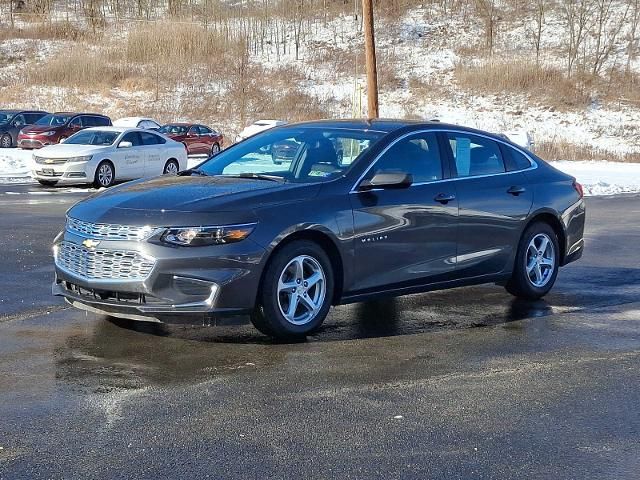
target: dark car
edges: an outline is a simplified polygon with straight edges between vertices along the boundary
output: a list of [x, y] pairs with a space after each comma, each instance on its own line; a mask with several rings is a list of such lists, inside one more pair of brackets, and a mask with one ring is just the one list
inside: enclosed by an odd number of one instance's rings
[[162, 126], [158, 131], [163, 134], [176, 141], [181, 142], [185, 145], [188, 155], [199, 155], [197, 154], [215, 155], [220, 152], [224, 140], [222, 134], [209, 127], [200, 124], [180, 123], [170, 123]]
[[109, 117], [100, 114], [80, 113], [58, 112], [57, 113], [47, 114], [30, 126], [23, 128], [18, 135], [18, 147], [25, 149], [37, 149], [45, 146], [59, 143], [75, 133], [85, 128], [92, 127], [112, 126], [112, 123]]
[[[556, 170], [533, 154], [493, 134], [443, 123], [380, 120], [311, 122], [274, 128], [237, 144], [181, 175], [127, 183], [81, 201], [69, 210], [65, 230], [55, 239], [55, 294], [63, 296], [76, 307], [137, 320], [174, 320], [182, 313], [187, 321], [202, 321], [203, 315], [248, 314], [259, 331], [278, 337], [301, 337], [319, 328], [332, 305], [495, 281], [520, 298], [537, 299], [545, 295], [555, 282], [558, 268], [581, 257], [584, 246], [585, 205], [581, 187], [573, 177]], [[302, 146], [290, 163], [278, 167], [264, 152], [283, 141], [294, 141]], [[335, 142], [344, 146], [344, 158], [339, 162]]]
[[47, 114], [47, 112], [42, 111], [20, 110], [0, 110], [0, 148], [11, 148], [17, 146], [17, 138], [20, 130], [26, 126], [34, 123]]

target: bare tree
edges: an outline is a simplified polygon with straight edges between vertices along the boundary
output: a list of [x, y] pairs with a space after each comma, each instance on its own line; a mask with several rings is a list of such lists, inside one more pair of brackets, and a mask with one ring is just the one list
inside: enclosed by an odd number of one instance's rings
[[630, 5], [627, 4], [625, 10], [620, 14], [616, 10], [614, 0], [595, 0], [595, 22], [594, 29], [595, 44], [591, 53], [592, 60], [591, 65], [591, 73], [595, 75], [599, 74], [604, 64], [609, 58], [616, 46], [618, 37], [626, 23]]
[[499, 11], [497, 7], [498, 0], [475, 0], [475, 7], [477, 14], [484, 20], [485, 38], [485, 46], [490, 56], [493, 54], [495, 39], [497, 32], [497, 26], [499, 19]]
[[567, 29], [567, 75], [571, 76], [574, 72], [579, 52], [593, 23], [592, 17], [595, 5], [594, 0], [561, 0], [560, 4]]
[[626, 49], [627, 59], [625, 71], [626, 75], [629, 75], [631, 70], [631, 64], [637, 55], [638, 45], [640, 41], [640, 0], [629, 0], [630, 11], [629, 16], [629, 29], [627, 33], [627, 45]]
[[536, 64], [539, 64], [543, 31], [546, 18], [546, 13], [550, 6], [550, 0], [531, 0], [528, 6], [534, 21], [533, 26], [528, 22], [529, 18], [525, 17], [525, 29], [532, 40], [536, 55]]

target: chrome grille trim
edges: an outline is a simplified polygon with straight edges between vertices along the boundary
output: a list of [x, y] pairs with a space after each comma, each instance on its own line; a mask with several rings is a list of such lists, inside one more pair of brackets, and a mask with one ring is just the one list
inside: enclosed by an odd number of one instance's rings
[[56, 165], [68, 163], [66, 158], [50, 158], [35, 156], [34, 154], [34, 159], [37, 164], [48, 165]]
[[144, 281], [149, 277], [155, 265], [155, 260], [144, 256], [135, 251], [88, 248], [68, 241], [64, 241], [57, 245], [57, 250], [55, 256], [55, 263], [61, 269], [81, 278], [92, 280], [130, 281]]
[[71, 232], [84, 236], [97, 239], [110, 240], [127, 240], [138, 241], [145, 240], [154, 235], [158, 229], [156, 227], [112, 224], [94, 223], [83, 221], [69, 217], [67, 217], [66, 229]]

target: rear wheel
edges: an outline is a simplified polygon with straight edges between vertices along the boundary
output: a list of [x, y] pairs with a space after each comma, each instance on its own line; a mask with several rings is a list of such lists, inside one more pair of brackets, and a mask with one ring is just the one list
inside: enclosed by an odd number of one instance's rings
[[218, 154], [220, 152], [220, 148], [219, 144], [216, 143], [212, 145], [210, 152], [210, 156], [214, 156]]
[[552, 227], [546, 223], [536, 222], [526, 229], [519, 244], [512, 276], [506, 286], [508, 292], [518, 297], [529, 299], [539, 299], [548, 293], [554, 285], [557, 276], [560, 256], [558, 239]]
[[177, 161], [173, 159], [169, 159], [166, 163], [163, 170], [163, 174], [177, 175], [179, 171], [179, 166]]
[[302, 338], [319, 328], [325, 319], [331, 306], [334, 284], [332, 267], [327, 255], [319, 245], [310, 241], [302, 240], [290, 243], [277, 252], [270, 261], [265, 271], [259, 294], [258, 305], [251, 317], [254, 326], [264, 334], [279, 338]]
[[108, 161], [103, 161], [97, 167], [94, 179], [94, 186], [97, 188], [107, 188], [113, 185], [115, 178], [115, 174], [114, 167], [112, 163]]
[[8, 134], [4, 134], [0, 139], [0, 147], [3, 148], [11, 148], [13, 145], [12, 137]]

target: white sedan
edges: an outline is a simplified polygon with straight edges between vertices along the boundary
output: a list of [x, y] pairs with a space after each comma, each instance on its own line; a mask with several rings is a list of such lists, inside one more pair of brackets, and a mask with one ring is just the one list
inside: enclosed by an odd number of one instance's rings
[[129, 180], [166, 174], [175, 174], [187, 168], [187, 153], [184, 145], [159, 134], [146, 130], [135, 128], [111, 127], [97, 127], [85, 129], [69, 137], [64, 143], [45, 147], [34, 153], [32, 177], [44, 185], [92, 183], [97, 187], [109, 187], [116, 181]]

